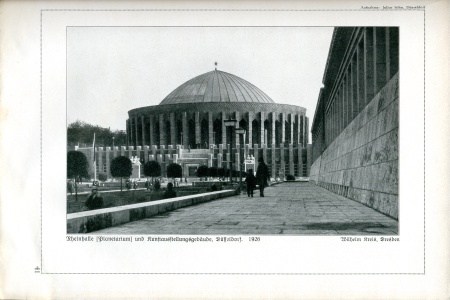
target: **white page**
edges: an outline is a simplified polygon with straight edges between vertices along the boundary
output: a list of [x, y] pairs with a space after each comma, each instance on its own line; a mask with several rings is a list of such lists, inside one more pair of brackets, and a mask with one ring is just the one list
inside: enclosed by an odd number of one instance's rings
[[[43, 2], [35, 3], [10, 1], [2, 3], [2, 89], [1, 160], [2, 280], [1, 298], [109, 297], [240, 297], [365, 298], [444, 298], [448, 292], [448, 177], [448, 108], [448, 37], [448, 11], [447, 2], [401, 2], [402, 9], [383, 10], [379, 2], [367, 2], [367, 7], [376, 6], [381, 8], [363, 8], [359, 2], [315, 2], [277, 3], [255, 2], [229, 4], [135, 2]], [[257, 245], [246, 243], [233, 245], [190, 243], [150, 243], [68, 242], [66, 238], [65, 170], [67, 109], [66, 98], [66, 28], [82, 26], [128, 27], [177, 26], [199, 26], [206, 30], [215, 26], [278, 26], [282, 28], [331, 26], [400, 26], [400, 191], [401, 213], [399, 242], [371, 244], [345, 243], [337, 236], [265, 236]], [[181, 83], [173, 72], [165, 77], [175, 87]], [[282, 58], [279, 66], [281, 72], [290, 58]], [[425, 8], [406, 9], [407, 5]], [[309, 110], [308, 115], [311, 121], [314, 111]]]

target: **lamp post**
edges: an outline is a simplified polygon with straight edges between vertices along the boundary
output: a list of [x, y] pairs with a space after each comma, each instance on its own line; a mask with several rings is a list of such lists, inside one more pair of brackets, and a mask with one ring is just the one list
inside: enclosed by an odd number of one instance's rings
[[[240, 193], [242, 189], [242, 174], [241, 161], [241, 157], [239, 154], [239, 173], [240, 177], [239, 192]], [[242, 128], [238, 128], [234, 131], [236, 131], [236, 134], [240, 135], [238, 136], [240, 137], [244, 135], [245, 137], [246, 130]], [[245, 144], [245, 139], [244, 137], [243, 144]]]
[[232, 181], [232, 128], [236, 126], [237, 120], [235, 119], [231, 119], [224, 119], [223, 121], [225, 126], [229, 128], [230, 134], [229, 133], [230, 139], [230, 159], [229, 163], [230, 163], [229, 167], [230, 175], [230, 184]]

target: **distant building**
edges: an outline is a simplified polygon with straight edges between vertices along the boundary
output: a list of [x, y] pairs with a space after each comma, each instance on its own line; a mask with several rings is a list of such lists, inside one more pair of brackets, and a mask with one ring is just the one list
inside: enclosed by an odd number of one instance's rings
[[[236, 163], [249, 155], [263, 156], [271, 170], [272, 176], [283, 178], [287, 175], [306, 176], [306, 166], [301, 159], [302, 149], [306, 148], [308, 137], [308, 120], [305, 107], [276, 103], [260, 89], [243, 79], [231, 74], [216, 70], [197, 76], [181, 85], [164, 98], [159, 105], [137, 108], [129, 111], [129, 118], [126, 123], [128, 142], [134, 155], [141, 155], [143, 160], [154, 159], [164, 164], [175, 162], [181, 164], [186, 175], [192, 175], [193, 170], [201, 164], [228, 168], [230, 159], [233, 164], [233, 169], [239, 169]], [[246, 134], [240, 137], [233, 129], [230, 137], [230, 129], [223, 124], [225, 119], [233, 119], [237, 121], [235, 127], [245, 128]]]
[[[109, 166], [111, 159], [119, 155], [137, 156], [143, 164], [149, 160], [155, 160], [161, 163], [164, 176], [165, 166], [173, 162], [181, 164], [183, 169], [183, 176], [194, 176], [198, 166], [203, 165], [229, 168], [230, 161], [234, 170], [243, 168], [244, 159], [253, 155], [256, 160], [262, 156], [269, 167], [272, 177], [283, 178], [290, 174], [297, 176], [307, 176], [306, 148], [308, 140], [309, 123], [305, 108], [299, 106], [276, 103], [260, 89], [242, 78], [216, 69], [210, 72], [197, 76], [181, 85], [164, 98], [159, 105], [149, 106], [133, 109], [128, 112], [129, 117], [126, 121], [127, 145], [118, 147], [99, 147], [96, 152], [97, 173], [105, 173], [110, 177]], [[228, 119], [233, 119], [237, 121], [233, 129], [226, 127], [223, 121]], [[239, 127], [245, 130], [245, 134], [240, 136], [234, 130]], [[92, 150], [88, 158], [93, 162]]]
[[334, 29], [323, 80], [324, 86], [320, 92], [312, 126], [312, 163], [310, 175], [313, 182], [336, 193], [363, 203], [393, 217], [398, 219], [398, 144], [399, 114], [399, 27], [345, 27]]

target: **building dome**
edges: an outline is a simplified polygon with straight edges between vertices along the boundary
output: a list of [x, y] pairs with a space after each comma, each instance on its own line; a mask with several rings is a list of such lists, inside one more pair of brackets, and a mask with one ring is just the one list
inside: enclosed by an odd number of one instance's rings
[[245, 80], [232, 74], [215, 70], [193, 78], [181, 85], [173, 91], [161, 101], [160, 105], [187, 103], [194, 103], [217, 102], [225, 103], [229, 102], [266, 103], [274, 103], [273, 100], [257, 87]]

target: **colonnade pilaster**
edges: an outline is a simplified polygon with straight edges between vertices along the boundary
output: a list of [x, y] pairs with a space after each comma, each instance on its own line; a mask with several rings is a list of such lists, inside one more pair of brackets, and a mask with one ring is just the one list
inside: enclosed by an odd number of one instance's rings
[[262, 112], [260, 114], [260, 145], [266, 144], [266, 142], [264, 140], [264, 128], [265, 114], [266, 113]]
[[136, 117], [138, 116], [134, 117], [135, 136], [136, 141], [134, 145], [135, 146], [139, 145], [138, 144], [138, 137], [139, 139], [138, 134], [138, 117]]
[[159, 137], [160, 141], [159, 142], [161, 146], [166, 144], [166, 136], [164, 132], [164, 116], [163, 114], [159, 114]]
[[253, 131], [252, 126], [253, 128], [253, 123], [254, 117], [252, 112], [249, 112], [248, 115], [247, 133], [247, 135], [248, 144], [251, 145], [252, 145], [252, 137]]
[[176, 129], [175, 118], [175, 114], [176, 113], [172, 112], [169, 114], [170, 128], [170, 141], [171, 145], [175, 145], [177, 144], [176, 139]]
[[186, 149], [188, 146], [188, 133], [187, 118], [187, 114], [186, 112], [182, 112], [182, 121], [183, 141], [183, 145]]
[[141, 144], [143, 147], [146, 143], [145, 130], [145, 117], [143, 114], [141, 117], [141, 122], [142, 138], [142, 144]]
[[[146, 115], [132, 116], [126, 121], [127, 133], [127, 137], [126, 141], [128, 145], [133, 147], [149, 145], [165, 146], [170, 145], [176, 145], [180, 143], [179, 134], [182, 134], [182, 144], [186, 149], [189, 145], [198, 145], [202, 142], [202, 137], [211, 145], [215, 144], [214, 135], [214, 112], [205, 112], [207, 120], [207, 122], [200, 122], [200, 112], [196, 112], [192, 115], [195, 126], [195, 134], [191, 134], [191, 139], [195, 137], [195, 141], [189, 141], [189, 125], [187, 112], [181, 112], [179, 117], [175, 112]], [[256, 113], [252, 112], [247, 112], [248, 119], [245, 136], [244, 144], [252, 144], [258, 141], [253, 139], [257, 137], [261, 145], [278, 145], [278, 143], [291, 143], [295, 146], [299, 145], [305, 148], [307, 132], [306, 119], [302, 112], [296, 113], [259, 112], [260, 115], [258, 129], [260, 135], [253, 136], [254, 132], [253, 123], [256, 117]], [[221, 120], [222, 136], [221, 138], [222, 144], [227, 144], [229, 139], [227, 135], [229, 129], [223, 124], [223, 120], [228, 116], [224, 111], [218, 120]], [[238, 128], [243, 117], [242, 112], [236, 111], [229, 116], [238, 121], [234, 129]], [[239, 135], [234, 131], [231, 137], [231, 142], [233, 147], [237, 144], [241, 144]], [[181, 115], [181, 124], [177, 125], [176, 121]], [[265, 128], [265, 121], [268, 121], [269, 127]], [[281, 126], [278, 126], [277, 120], [280, 120]]]
[[208, 112], [208, 135], [209, 145], [212, 145], [216, 142], [212, 139], [214, 139], [213, 128], [213, 114], [212, 112]]

